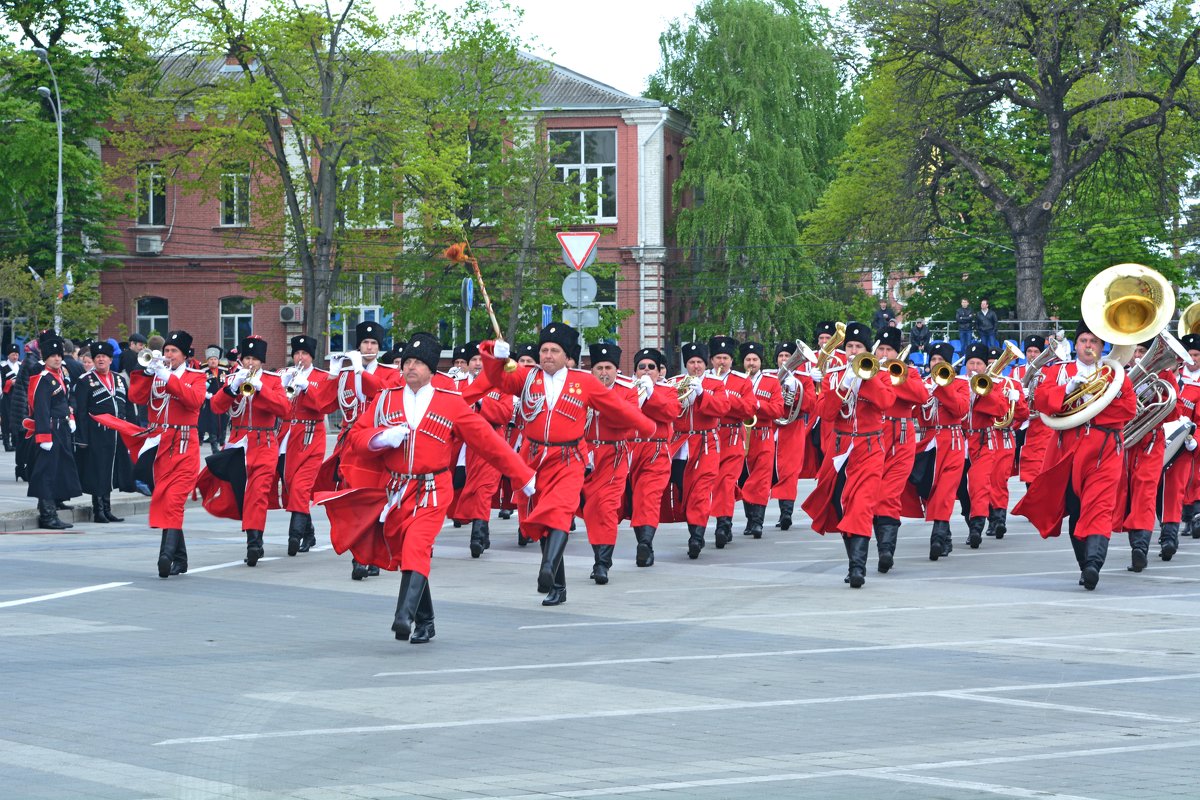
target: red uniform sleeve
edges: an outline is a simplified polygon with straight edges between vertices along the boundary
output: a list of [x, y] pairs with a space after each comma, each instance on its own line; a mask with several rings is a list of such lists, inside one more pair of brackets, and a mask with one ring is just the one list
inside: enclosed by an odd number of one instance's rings
[[682, 411], [681, 405], [677, 393], [673, 387], [660, 384], [655, 384], [653, 392], [641, 406], [642, 413], [650, 419], [665, 423], [673, 423], [678, 417]]
[[256, 393], [254, 400], [255, 405], [260, 409], [268, 411], [278, 417], [289, 417], [291, 412], [290, 403], [283, 389], [278, 376], [270, 375], [264, 375], [262, 389]]
[[189, 412], [198, 412], [205, 399], [205, 392], [206, 382], [203, 375], [197, 373], [185, 371], [182, 378], [173, 374], [169, 378], [165, 385], [166, 393], [178, 400], [185, 410]]
[[929, 400], [929, 392], [918, 371], [913, 367], [909, 365], [906, 380], [895, 388], [897, 404], [904, 405], [910, 404], [915, 405], [921, 405]]
[[717, 381], [712, 381], [712, 386], [702, 384], [704, 390], [695, 401], [695, 407], [706, 415], [719, 418], [731, 414], [732, 404], [732, 399], [726, 391], [724, 383]]
[[137, 370], [130, 373], [129, 378], [129, 393], [128, 395], [130, 402], [139, 405], [147, 405], [150, 397], [151, 386], [153, 381], [152, 376], [148, 375], [142, 370]]
[[870, 381], [864, 381], [859, 388], [859, 400], [865, 400], [881, 409], [888, 409], [896, 402], [896, 392], [891, 383], [890, 375], [881, 371]]
[[970, 390], [966, 382], [956, 379], [946, 386], [936, 385], [932, 394], [938, 401], [941, 409], [949, 418], [960, 419], [967, 414]]
[[494, 426], [507, 424], [512, 416], [512, 401], [509, 395], [500, 394], [499, 398], [495, 397], [496, 392], [490, 391], [479, 399], [480, 406], [478, 413], [485, 421]]
[[503, 438], [481, 417], [472, 412], [464, 403], [454, 423], [455, 429], [470, 448], [511, 480], [514, 487], [523, 487], [533, 478], [534, 472], [521, 457], [516, 454]]
[[630, 403], [625, 393], [612, 392], [593, 376], [587, 373], [579, 375], [579, 381], [586, 388], [588, 404], [602, 415], [606, 423], [617, 428], [628, 428], [636, 431], [639, 436], [646, 437], [653, 436], [657, 428], [654, 422], [642, 414], [635, 403]]
[[484, 372], [492, 386], [499, 389], [502, 393], [512, 395], [521, 395], [530, 367], [518, 365], [517, 369], [511, 372], [504, 371], [507, 360], [499, 359], [492, 355], [490, 346], [484, 351], [484, 345], [493, 344], [487, 341], [480, 348]]

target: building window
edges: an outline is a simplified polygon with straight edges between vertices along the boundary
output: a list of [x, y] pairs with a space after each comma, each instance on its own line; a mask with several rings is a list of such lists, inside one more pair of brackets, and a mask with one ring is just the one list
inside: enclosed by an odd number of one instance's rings
[[585, 205], [585, 212], [598, 221], [615, 221], [617, 213], [616, 129], [594, 130], [554, 130], [549, 133], [553, 156], [561, 181], [580, 184], [580, 202]]
[[385, 189], [383, 172], [379, 166], [361, 164], [348, 169], [348, 180], [344, 195], [346, 199], [343, 210], [348, 224], [351, 228], [366, 229], [391, 227], [394, 221], [393, 206], [391, 196]]
[[[331, 303], [328, 352], [341, 352], [354, 349], [356, 344], [355, 329], [358, 324], [365, 321], [380, 322], [387, 331], [391, 325], [391, 316], [382, 309], [383, 298], [392, 292], [392, 277], [385, 273], [350, 273], [341, 275], [339, 286]], [[387, 335], [381, 345], [381, 353], [391, 347], [392, 337]]]
[[166, 226], [166, 209], [165, 176], [159, 164], [154, 161], [137, 165], [136, 192], [137, 221], [139, 225], [152, 226]]
[[250, 221], [250, 174], [246, 165], [231, 165], [221, 176], [221, 226], [247, 226]]
[[253, 329], [253, 305], [249, 298], [241, 297], [228, 297], [220, 300], [221, 347], [226, 351], [238, 346], [240, 342], [251, 334]]
[[168, 315], [168, 302], [165, 298], [157, 297], [146, 297], [138, 300], [136, 307], [136, 331], [146, 337], [156, 334], [165, 336], [169, 330]]

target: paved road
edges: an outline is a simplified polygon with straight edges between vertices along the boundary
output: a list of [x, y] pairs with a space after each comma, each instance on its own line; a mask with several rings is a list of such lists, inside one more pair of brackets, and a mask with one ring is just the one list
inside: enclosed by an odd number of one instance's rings
[[1200, 795], [1200, 764], [1193, 758], [1200, 711], [1200, 541], [1187, 539], [1176, 558], [1137, 575], [1125, 571], [1129, 550], [1118, 538], [1096, 593], [1083, 591], [1065, 541], [1044, 542], [1017, 519], [1005, 539], [970, 552], [960, 520], [949, 560], [928, 562], [926, 524], [904, 524], [895, 570], [882, 577], [872, 568], [862, 591], [846, 588], [843, 545], [800, 527], [756, 541], [738, 535], [730, 548], [687, 560], [682, 524], [660, 531], [656, 567], [636, 569], [629, 531], [623, 531], [608, 587], [587, 581], [592, 555], [581, 536], [568, 549], [568, 604], [546, 610], [535, 591], [536, 547], [517, 548], [514, 523], [493, 521], [493, 547], [479, 561], [469, 558], [467, 532], [446, 527], [435, 551], [432, 582], [439, 634], [427, 646], [396, 642], [389, 629], [399, 579], [394, 574], [352, 583], [347, 559], [328, 550], [327, 521], [317, 518], [322, 550], [288, 559], [284, 553], [286, 517], [272, 512], [265, 559], [254, 570], [242, 566], [243, 540], [233, 524], [188, 511], [189, 575], [160, 581], [154, 572], [158, 538], [141, 515], [121, 525], [81, 526], [82, 534], [0, 535], [0, 720], [0, 788], [10, 798], [442, 798], [888, 798], [1194, 798]]

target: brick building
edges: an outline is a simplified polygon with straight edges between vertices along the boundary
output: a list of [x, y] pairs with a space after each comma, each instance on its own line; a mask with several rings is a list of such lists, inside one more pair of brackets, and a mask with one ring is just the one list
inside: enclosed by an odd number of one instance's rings
[[[125, 187], [139, 195], [138, 218], [117, 219], [114, 232], [125, 250], [110, 256], [124, 265], [101, 275], [101, 301], [116, 309], [100, 330], [103, 337], [180, 328], [193, 333], [198, 350], [213, 342], [227, 348], [251, 329], [276, 344], [301, 331], [297, 307], [256, 297], [244, 288], [246, 276], [262, 276], [272, 268], [283, 245], [254, 234], [253, 175], [233, 173], [224, 176], [221, 197], [208, 199], [187, 194], [147, 161]], [[586, 182], [599, 178], [605, 188], [593, 212], [595, 226], [606, 231], [598, 245], [600, 260], [621, 265], [613, 295], [601, 299], [633, 312], [620, 327], [619, 340], [631, 356], [638, 347], [666, 345], [664, 279], [672, 185], [681, 170], [680, 155], [686, 120], [676, 111], [654, 100], [633, 96], [556, 65], [551, 65], [538, 107], [529, 110], [542, 118], [551, 139], [567, 148], [556, 160], [564, 179]], [[378, 299], [391, 289], [387, 275], [346, 276], [365, 285], [352, 287], [356, 303], [331, 315], [328, 348], [339, 351], [346, 343], [344, 335], [363, 319], [388, 321]], [[225, 67], [221, 58], [199, 65], [197, 79], [216, 78]], [[106, 144], [100, 153], [105, 164], [116, 164], [122, 155]], [[271, 350], [272, 365], [282, 363], [283, 347]]]

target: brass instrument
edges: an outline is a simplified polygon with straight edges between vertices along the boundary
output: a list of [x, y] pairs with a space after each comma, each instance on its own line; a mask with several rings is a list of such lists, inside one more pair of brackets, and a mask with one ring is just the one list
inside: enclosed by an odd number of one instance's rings
[[1200, 333], [1200, 302], [1196, 302], [1191, 304], [1182, 312], [1178, 323], [1177, 336], [1181, 338], [1188, 335]]
[[1053, 347], [1049, 346], [1044, 350], [1028, 364], [1026, 372], [1022, 379], [1022, 385], [1028, 389], [1040, 375], [1042, 369], [1055, 361], [1066, 362], [1070, 360], [1070, 348], [1065, 341], [1059, 340]]
[[151, 369], [155, 362], [159, 362], [163, 361], [163, 355], [161, 351], [157, 350], [150, 350], [145, 348], [137, 353], [137, 364], [144, 369]]
[[681, 406], [681, 412], [690, 408], [694, 398], [693, 392], [698, 380], [690, 374], [686, 373], [673, 379], [669, 382], [674, 388]]
[[880, 369], [880, 361], [875, 356], [868, 352], [864, 352], [857, 355], [851, 360], [850, 367], [855, 376], [865, 381], [873, 379]]
[[985, 397], [992, 391], [996, 380], [1000, 377], [1009, 364], [1020, 358], [1021, 353], [1012, 342], [1006, 340], [1004, 350], [996, 360], [984, 372], [972, 376], [970, 380], [971, 391], [978, 396]]
[[907, 380], [908, 374], [908, 366], [906, 361], [911, 349], [911, 345], [906, 345], [895, 359], [887, 359], [882, 362], [881, 368], [888, 372], [893, 386], [898, 386], [903, 384]]
[[1120, 264], [1101, 271], [1086, 286], [1081, 299], [1081, 315], [1096, 337], [1113, 345], [1109, 356], [1103, 359], [1097, 372], [1064, 399], [1063, 410], [1052, 415], [1040, 414], [1045, 425], [1054, 430], [1067, 430], [1087, 423], [1107, 407], [1118, 395], [1124, 383], [1125, 372], [1124, 365], [1130, 358], [1133, 346], [1162, 330], [1174, 314], [1175, 298], [1169, 282], [1158, 272], [1139, 264]]
[[248, 374], [245, 380], [241, 385], [240, 390], [240, 394], [244, 397], [249, 397], [255, 395], [258, 391], [252, 383], [252, 380], [261, 374], [262, 370], [260, 369], [256, 369]]
[[816, 364], [818, 369], [822, 376], [824, 376], [829, 359], [844, 342], [846, 326], [841, 322], [837, 322], [835, 326], [835, 332], [827, 342], [818, 350]]
[[939, 386], [947, 386], [953, 383], [957, 376], [957, 371], [953, 365], [944, 361], [941, 361], [931, 369], [931, 375], [934, 382]]
[[1147, 352], [1126, 372], [1135, 390], [1137, 410], [1133, 418], [1125, 425], [1123, 433], [1124, 442], [1127, 447], [1135, 445], [1162, 424], [1176, 406], [1177, 390], [1171, 382], [1163, 380], [1159, 374], [1162, 370], [1176, 369], [1181, 362], [1192, 366], [1194, 362], [1180, 342], [1164, 329], [1155, 338]]

